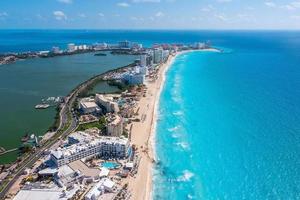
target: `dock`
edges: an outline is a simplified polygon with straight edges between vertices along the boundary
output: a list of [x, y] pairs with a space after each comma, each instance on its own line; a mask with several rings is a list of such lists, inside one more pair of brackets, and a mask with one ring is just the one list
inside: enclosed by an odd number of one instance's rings
[[17, 151], [19, 148], [14, 148], [12, 149], [0, 152], [0, 156], [4, 155], [11, 152]]

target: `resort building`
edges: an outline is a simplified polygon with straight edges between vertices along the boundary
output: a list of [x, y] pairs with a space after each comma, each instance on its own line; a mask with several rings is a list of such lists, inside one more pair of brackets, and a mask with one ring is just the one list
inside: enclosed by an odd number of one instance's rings
[[138, 73], [128, 72], [130, 73], [125, 73], [123, 76], [123, 81], [127, 82], [130, 85], [137, 85], [144, 84], [145, 79], [145, 75], [141, 74], [142, 73]]
[[135, 49], [139, 50], [143, 48], [143, 45], [139, 43], [133, 43], [132, 46], [133, 49]]
[[195, 42], [194, 48], [198, 49], [202, 49], [206, 48], [206, 44], [205, 43], [197, 42], [196, 44]]
[[139, 69], [140, 74], [144, 75], [148, 75], [148, 68], [145, 66], [140, 66]]
[[130, 42], [126, 40], [124, 41], [119, 42], [119, 46], [118, 44], [119, 48], [130, 48]]
[[61, 190], [57, 189], [33, 189], [29, 190], [21, 189], [13, 199], [14, 200], [41, 200], [41, 198], [49, 200], [67, 200], [67, 197], [63, 196], [64, 193]]
[[85, 98], [80, 101], [80, 106], [79, 104], [80, 110], [81, 110], [83, 114], [97, 114], [101, 112], [101, 108], [96, 104], [94, 100], [89, 98]]
[[68, 144], [70, 145], [77, 144], [82, 142], [86, 142], [87, 143], [92, 140], [94, 139], [93, 135], [87, 133], [82, 131], [77, 131], [79, 132], [75, 132], [69, 135], [67, 139], [68, 140]]
[[67, 164], [71, 162], [85, 158], [89, 158], [98, 156], [101, 157], [110, 158], [123, 159], [127, 157], [129, 147], [129, 143], [128, 139], [124, 138], [112, 137], [101, 137], [97, 138], [93, 137], [93, 138], [86, 137], [83, 140], [76, 144], [73, 144], [67, 147], [59, 148], [50, 152], [50, 159], [59, 167]]
[[69, 52], [73, 52], [76, 51], [76, 47], [74, 43], [70, 43], [69, 45], [68, 43], [68, 50]]
[[105, 97], [105, 96], [100, 94], [96, 94], [95, 101], [98, 105], [103, 106], [107, 113], [108, 112], [118, 113], [119, 111], [119, 107], [117, 103], [112, 101], [114, 100], [110, 97]]
[[75, 183], [80, 182], [81, 179], [82, 181], [83, 176], [81, 175], [79, 171], [75, 171], [70, 167], [67, 165], [63, 165], [56, 170], [58, 171], [54, 176], [54, 180], [58, 185], [59, 186], [64, 188], [65, 189], [71, 188], [74, 184]]
[[163, 53], [163, 60], [166, 60], [168, 57], [170, 53], [170, 51], [168, 50], [164, 50]]
[[94, 50], [100, 50], [107, 49], [108, 48], [108, 44], [106, 43], [95, 43], [93, 46]]
[[107, 123], [108, 121], [107, 128], [107, 132], [108, 136], [119, 137], [122, 135], [123, 131], [123, 121], [122, 117], [121, 117], [118, 115], [109, 115], [107, 118]]
[[163, 58], [163, 49], [161, 48], [155, 48], [153, 54], [153, 60], [154, 64], [160, 64], [158, 63], [162, 62]]
[[85, 200], [98, 200], [101, 195], [107, 192], [113, 192], [113, 191], [116, 186], [116, 184], [108, 178], [103, 178], [85, 195]]
[[60, 47], [52, 47], [52, 53], [57, 54], [62, 53], [62, 51], [58, 48]]
[[142, 67], [146, 67], [147, 65], [147, 56], [148, 55], [144, 54], [140, 56], [140, 66]]

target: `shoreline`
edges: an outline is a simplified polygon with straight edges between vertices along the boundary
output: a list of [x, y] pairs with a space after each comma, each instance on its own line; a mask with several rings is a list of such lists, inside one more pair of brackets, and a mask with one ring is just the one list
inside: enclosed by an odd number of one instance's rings
[[[172, 65], [177, 56], [187, 53], [196, 51], [198, 50], [184, 50], [170, 55], [167, 60], [160, 64], [156, 68], [156, 78], [145, 83], [147, 90], [147, 95], [139, 100], [137, 105], [138, 108], [136, 112], [138, 113], [139, 117], [142, 121], [133, 123], [132, 135], [132, 139], [131, 143], [136, 145], [138, 148], [142, 149], [137, 152], [140, 156], [140, 162], [137, 175], [129, 179], [129, 188], [132, 192], [133, 199], [148, 199], [152, 198], [153, 164], [156, 160], [155, 149], [155, 135], [157, 119], [157, 115], [161, 93], [163, 89], [166, 78], [166, 73]], [[98, 79], [109, 80], [109, 74], [120, 71], [134, 64], [130, 64], [125, 66], [110, 70], [92, 77], [76, 86], [66, 97], [61, 109], [56, 112], [60, 113], [58, 118], [59, 124], [55, 131], [62, 130], [59, 134], [54, 136], [54, 139], [48, 140], [44, 143], [45, 146], [38, 151], [32, 157], [24, 158], [25, 163], [17, 172], [13, 179], [8, 185], [14, 184], [15, 180], [17, 180], [19, 173], [21, 173], [23, 168], [34, 162], [40, 155], [44, 148], [51, 146], [56, 142], [57, 138], [63, 137], [69, 132], [73, 131], [74, 125], [74, 121], [72, 118], [69, 125], [68, 112], [70, 111], [69, 107], [72, 108], [74, 102], [73, 100], [74, 96], [78, 95], [85, 91], [89, 85]], [[215, 49], [204, 49], [198, 51], [219, 51]], [[6, 187], [5, 190], [9, 189], [11, 187]], [[65, 125], [67, 129], [65, 130]]]
[[[129, 180], [129, 186], [132, 191], [133, 199], [143, 199], [147, 200], [153, 198], [153, 169], [157, 156], [155, 150], [155, 145], [156, 129], [158, 117], [159, 105], [161, 94], [163, 90], [165, 83], [166, 79], [166, 75], [168, 71], [174, 62], [177, 57], [183, 54], [194, 52], [222, 52], [221, 50], [210, 48], [212, 49], [194, 50], [189, 50], [178, 52], [174, 55], [170, 55], [170, 56], [166, 62], [161, 64], [159, 68], [158, 74], [158, 78], [153, 82], [147, 82], [148, 93], [153, 95], [149, 98], [143, 99], [139, 102], [139, 106], [143, 111], [146, 107], [151, 109], [151, 112], [147, 112], [151, 119], [140, 129], [136, 127], [142, 124], [134, 124], [134, 128], [137, 128], [137, 130], [133, 129], [132, 133], [133, 143], [139, 146], [144, 142], [147, 149], [141, 156], [141, 162], [137, 176], [137, 177]], [[145, 140], [141, 140], [143, 137]], [[136, 135], [139, 134], [139, 136]]]

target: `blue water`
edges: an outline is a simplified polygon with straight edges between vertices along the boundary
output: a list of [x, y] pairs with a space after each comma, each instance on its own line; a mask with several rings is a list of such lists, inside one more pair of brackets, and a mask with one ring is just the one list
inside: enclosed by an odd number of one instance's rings
[[222, 39], [233, 42], [227, 46], [227, 53], [196, 52], [180, 55], [175, 61], [167, 73], [166, 83], [162, 92], [159, 107], [159, 115], [156, 134], [156, 151], [159, 162], [154, 171], [154, 199], [179, 199], [228, 199], [232, 200], [249, 199], [257, 200], [274, 199], [300, 199], [300, 42], [300, 34], [291, 33], [265, 34], [241, 34], [224, 37]]
[[214, 199], [251, 199], [255, 200], [276, 199], [300, 199], [300, 65], [300, 31], [141, 31], [79, 30], [0, 30], [0, 52], [16, 52], [32, 50], [44, 50], [56, 45], [64, 49], [69, 42], [91, 44], [95, 42], [103, 42], [114, 43], [125, 39], [149, 46], [154, 43], [190, 43], [209, 40], [216, 46], [225, 48], [227, 53], [192, 53], [179, 56], [167, 74], [166, 84], [161, 96], [159, 112], [159, 120], [157, 125], [156, 146], [157, 156], [160, 162], [155, 168], [154, 177], [154, 188], [153, 195], [155, 200], [182, 199], [202, 199], [207, 200]]
[[102, 164], [101, 162], [101, 167], [104, 167], [108, 169], [115, 169], [121, 166], [119, 165], [121, 164], [119, 164], [115, 162], [103, 162]]

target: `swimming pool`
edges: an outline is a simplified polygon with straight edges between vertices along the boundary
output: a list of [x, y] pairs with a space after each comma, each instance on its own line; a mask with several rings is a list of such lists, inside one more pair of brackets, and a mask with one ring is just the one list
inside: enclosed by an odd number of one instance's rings
[[114, 162], [108, 162], [110, 161], [106, 162], [103, 162], [100, 164], [102, 168], [103, 167], [110, 169], [116, 169], [121, 167], [122, 166], [118, 163]]

